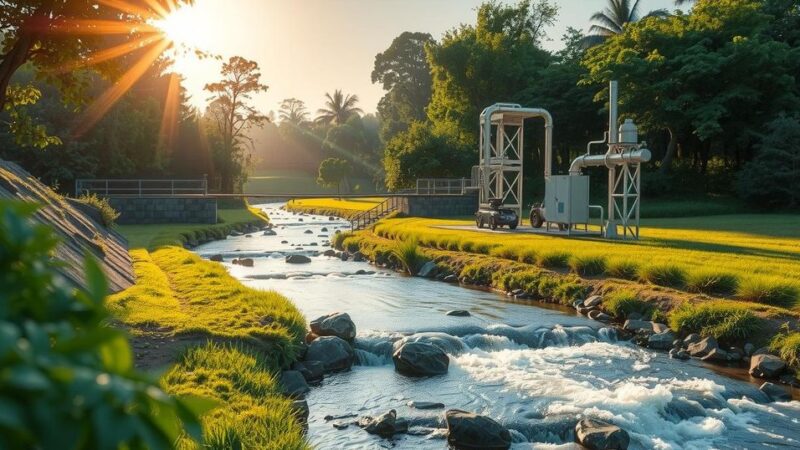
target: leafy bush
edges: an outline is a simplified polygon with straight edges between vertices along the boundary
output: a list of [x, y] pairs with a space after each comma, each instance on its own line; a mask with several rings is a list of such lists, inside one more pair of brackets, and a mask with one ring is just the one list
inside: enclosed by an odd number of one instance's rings
[[3, 288], [0, 292], [0, 365], [4, 374], [0, 379], [0, 449], [57, 448], [84, 449], [170, 449], [184, 431], [194, 440], [202, 438], [197, 415], [205, 402], [194, 399], [178, 400], [167, 395], [153, 382], [133, 371], [132, 349], [123, 334], [106, 326], [109, 316], [104, 304], [107, 286], [100, 267], [90, 259], [85, 262], [86, 289], [72, 289], [58, 274], [50, 255], [57, 242], [48, 227], [34, 224], [29, 220], [36, 208], [31, 205], [3, 202], [0, 206], [0, 276]]
[[606, 270], [606, 259], [601, 256], [572, 256], [569, 261], [569, 268], [575, 273], [584, 276], [598, 276], [603, 274]]
[[491, 265], [487, 264], [469, 264], [463, 268], [459, 276], [459, 278], [467, 281], [472, 284], [483, 286], [490, 286], [493, 280], [493, 274], [495, 271]]
[[756, 316], [745, 306], [730, 302], [722, 301], [713, 301], [696, 304], [686, 303], [673, 310], [669, 317], [670, 328], [685, 334], [698, 333], [704, 336], [712, 336], [721, 341], [730, 342], [741, 342], [757, 334], [763, 326], [763, 320]]
[[569, 253], [557, 251], [553, 251], [551, 252], [541, 253], [537, 255], [536, 263], [541, 267], [555, 269], [567, 268], [570, 256]]
[[649, 282], [656, 285], [677, 288], [683, 288], [686, 284], [686, 273], [683, 268], [676, 265], [668, 264], [661, 264], [657, 265], [649, 265], [640, 268], [638, 275], [641, 281]]
[[113, 226], [120, 215], [109, 203], [108, 199], [100, 197], [94, 194], [86, 194], [79, 197], [77, 200], [82, 203], [96, 208], [100, 213], [102, 218], [103, 224], [107, 227]]
[[639, 266], [632, 261], [624, 259], [615, 259], [617, 260], [612, 260], [607, 263], [606, 272], [609, 276], [627, 280], [635, 280], [638, 278]]
[[800, 288], [796, 285], [788, 285], [774, 280], [762, 278], [750, 278], [742, 281], [739, 285], [736, 293], [738, 297], [744, 300], [752, 301], [769, 305], [790, 308], [795, 307], [800, 299]]
[[341, 232], [333, 235], [331, 242], [333, 247], [339, 250], [343, 250], [343, 244], [344, 240], [354, 235], [350, 232]]
[[606, 311], [618, 318], [624, 318], [635, 312], [640, 314], [646, 318], [651, 318], [654, 308], [652, 304], [638, 298], [634, 292], [625, 290], [626, 291], [616, 291], [605, 297], [603, 302], [603, 306]]
[[418, 273], [421, 268], [429, 259], [421, 252], [417, 240], [411, 240], [400, 241], [396, 242], [391, 250], [391, 254], [400, 261], [407, 274], [414, 275]]
[[788, 362], [791, 366], [796, 367], [800, 366], [800, 333], [796, 332], [785, 332], [775, 336], [770, 343], [770, 349], [778, 353], [782, 359]]
[[726, 296], [733, 295], [736, 291], [739, 283], [738, 279], [735, 275], [713, 271], [703, 270], [701, 271], [693, 272], [688, 275], [686, 281], [686, 288], [691, 292], [697, 292], [711, 295]]

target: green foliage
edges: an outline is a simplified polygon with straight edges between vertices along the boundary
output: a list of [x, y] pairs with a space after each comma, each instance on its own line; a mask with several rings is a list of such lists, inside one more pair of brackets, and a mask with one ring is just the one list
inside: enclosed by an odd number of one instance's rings
[[721, 341], [731, 343], [740, 343], [758, 335], [765, 323], [749, 310], [746, 306], [726, 301], [711, 301], [695, 304], [685, 303], [671, 312], [669, 316], [669, 323], [671, 328], [683, 334], [698, 333], [704, 336], [712, 336]]
[[609, 276], [627, 280], [635, 280], [638, 278], [639, 266], [636, 262], [626, 259], [619, 258], [610, 260], [607, 264], [606, 272]]
[[458, 278], [468, 283], [480, 286], [491, 286], [495, 271], [493, 266], [487, 263], [473, 263], [465, 266], [461, 271]]
[[800, 301], [800, 286], [793, 284], [787, 284], [774, 279], [756, 278], [745, 278], [740, 282], [736, 292], [736, 296], [744, 300], [752, 301], [769, 305], [790, 308], [797, 306]]
[[86, 194], [79, 197], [77, 200], [83, 203], [95, 208], [100, 212], [104, 225], [107, 227], [113, 226], [116, 220], [121, 215], [110, 204], [107, 198], [99, 197], [94, 194]]
[[420, 269], [429, 259], [422, 253], [416, 240], [410, 239], [409, 240], [399, 241], [395, 242], [394, 246], [391, 250], [391, 254], [402, 264], [407, 274], [412, 275], [416, 275]]
[[568, 265], [573, 272], [582, 276], [598, 276], [604, 274], [606, 270], [607, 264], [605, 257], [594, 255], [596, 256], [573, 256], [569, 258]]
[[635, 292], [624, 290], [622, 291], [616, 291], [606, 296], [603, 301], [603, 308], [608, 312], [618, 318], [624, 318], [635, 312], [640, 314], [646, 318], [650, 318], [654, 310], [653, 305], [643, 300], [639, 299]]
[[687, 275], [685, 269], [679, 266], [672, 264], [651, 264], [643, 266], [639, 269], [638, 276], [641, 281], [649, 282], [656, 285], [677, 288], [685, 288]]
[[770, 349], [778, 353], [781, 358], [789, 363], [794, 368], [800, 367], [800, 333], [796, 332], [790, 332], [786, 331], [778, 334], [770, 341]]
[[790, 117], [782, 116], [767, 124], [767, 129], [758, 146], [755, 158], [744, 167], [737, 177], [737, 189], [740, 196], [753, 204], [761, 207], [770, 206], [781, 208], [792, 208], [800, 206], [800, 144], [800, 116]]
[[352, 167], [346, 160], [335, 158], [328, 158], [321, 162], [319, 169], [319, 174], [317, 179], [317, 183], [326, 187], [336, 187], [338, 194], [340, 191], [342, 182], [346, 180], [352, 173]]
[[731, 296], [736, 292], [739, 282], [738, 276], [728, 273], [723, 273], [712, 270], [703, 270], [689, 273], [686, 280], [686, 287], [688, 291], [720, 296]]
[[537, 254], [536, 260], [536, 264], [544, 268], [557, 269], [568, 268], [571, 254], [561, 251], [550, 251], [548, 252], [542, 252]]
[[109, 316], [104, 304], [107, 287], [100, 267], [90, 258], [85, 263], [87, 289], [75, 290], [65, 284], [56, 273], [56, 263], [49, 256], [57, 242], [48, 228], [29, 222], [35, 206], [4, 202], [0, 204], [0, 270], [3, 288], [0, 292], [0, 361], [4, 375], [0, 381], [0, 402], [3, 412], [0, 416], [0, 447], [11, 449], [47, 448], [95, 449], [170, 449], [181, 433], [188, 433], [188, 438], [200, 439], [200, 428], [196, 415], [202, 402], [190, 400], [181, 401], [168, 396], [154, 383], [133, 370], [132, 351], [124, 335], [106, 326]]

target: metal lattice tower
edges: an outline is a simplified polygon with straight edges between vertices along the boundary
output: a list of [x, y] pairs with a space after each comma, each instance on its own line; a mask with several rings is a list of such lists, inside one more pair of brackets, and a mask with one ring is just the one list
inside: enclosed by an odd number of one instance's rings
[[[623, 239], [639, 239], [639, 235], [641, 187], [641, 162], [631, 162], [619, 165], [609, 165], [608, 169], [609, 183], [608, 201], [609, 219], [607, 226], [608, 237], [619, 237]], [[627, 146], [613, 146], [608, 153], [621, 153], [632, 150]], [[621, 227], [621, 234], [616, 228]]]

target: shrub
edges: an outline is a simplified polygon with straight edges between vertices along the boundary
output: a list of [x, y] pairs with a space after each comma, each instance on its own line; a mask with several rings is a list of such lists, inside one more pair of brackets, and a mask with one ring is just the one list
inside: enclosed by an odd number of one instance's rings
[[0, 378], [0, 403], [2, 410], [0, 421], [0, 448], [18, 449], [29, 448], [131, 448], [168, 449], [185, 432], [196, 440], [201, 439], [199, 422], [195, 414], [201, 402], [176, 399], [165, 394], [158, 385], [134, 371], [131, 348], [124, 334], [105, 325], [110, 318], [104, 304], [108, 286], [100, 268], [91, 258], [85, 261], [86, 289], [73, 289], [56, 272], [57, 263], [50, 256], [57, 242], [49, 228], [30, 222], [35, 206], [0, 201], [0, 271], [3, 287], [0, 291], [0, 358], [3, 374]]
[[791, 333], [785, 332], [775, 336], [770, 343], [770, 349], [778, 353], [782, 359], [788, 362], [791, 366], [796, 367], [800, 366], [800, 333], [796, 332]]
[[638, 275], [641, 281], [649, 282], [656, 285], [677, 288], [683, 288], [686, 284], [686, 273], [681, 267], [670, 264], [664, 264], [662, 265], [651, 265], [640, 268]]
[[418, 243], [416, 240], [410, 239], [409, 240], [399, 241], [395, 242], [391, 250], [391, 254], [402, 264], [407, 274], [414, 275], [418, 273], [420, 269], [428, 260], [420, 251]]
[[740, 282], [736, 294], [740, 299], [776, 306], [790, 308], [796, 306], [800, 297], [800, 288], [796, 285], [788, 285], [771, 279], [757, 278], [750, 278]]
[[108, 199], [100, 197], [94, 194], [86, 194], [79, 197], [77, 200], [82, 203], [93, 207], [97, 209], [101, 215], [102, 220], [104, 225], [107, 227], [113, 226], [120, 215], [109, 203]]
[[603, 274], [606, 270], [606, 259], [601, 256], [573, 256], [569, 261], [569, 267], [573, 272], [582, 276], [598, 276]]
[[554, 269], [561, 268], [567, 268], [570, 256], [568, 253], [555, 251], [553, 252], [542, 253], [537, 255], [536, 264], [542, 267]]
[[624, 318], [635, 312], [640, 314], [646, 318], [651, 318], [654, 308], [652, 304], [638, 298], [634, 292], [625, 290], [626, 291], [617, 291], [610, 294], [604, 298], [603, 306], [606, 311], [618, 318]]
[[757, 334], [763, 325], [763, 321], [743, 305], [725, 301], [713, 301], [696, 304], [685, 303], [672, 311], [669, 317], [670, 328], [685, 334], [698, 333], [704, 336], [712, 336], [721, 341], [730, 342], [741, 342]]
[[635, 280], [638, 278], [639, 266], [635, 263], [628, 260], [618, 259], [607, 262], [606, 272], [609, 276], [627, 280]]
[[491, 257], [492, 256], [505, 259], [516, 260], [517, 256], [516, 249], [512, 247], [506, 246], [498, 246], [491, 249], [489, 253]]
[[349, 232], [341, 232], [333, 235], [331, 242], [334, 248], [340, 250], [344, 250], [343, 244], [346, 239], [353, 236], [353, 233]]
[[493, 274], [496, 271], [488, 264], [469, 264], [463, 268], [459, 276], [460, 279], [466, 280], [472, 284], [483, 286], [491, 286]]
[[702, 293], [711, 295], [728, 296], [735, 293], [739, 284], [738, 279], [735, 275], [704, 270], [691, 273], [687, 277], [686, 282], [686, 286], [689, 291]]
[[519, 253], [517, 257], [518, 261], [522, 263], [529, 264], [535, 264], [537, 259], [537, 254], [535, 250], [531, 249], [523, 249]]

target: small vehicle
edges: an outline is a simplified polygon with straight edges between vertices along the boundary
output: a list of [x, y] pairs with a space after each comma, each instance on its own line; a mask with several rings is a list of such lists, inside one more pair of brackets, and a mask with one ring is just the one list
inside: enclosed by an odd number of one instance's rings
[[[535, 203], [531, 205], [529, 220], [532, 227], [537, 229], [542, 227], [546, 221], [544, 207], [542, 203]], [[555, 225], [557, 225], [560, 231], [565, 231], [568, 229], [568, 225], [563, 223], [559, 223]]]
[[489, 208], [483, 207], [476, 212], [476, 224], [478, 228], [482, 228], [488, 225], [490, 229], [495, 230], [497, 227], [508, 226], [512, 231], [518, 227], [520, 219], [515, 211], [507, 208], [503, 208], [502, 199], [489, 199]]

